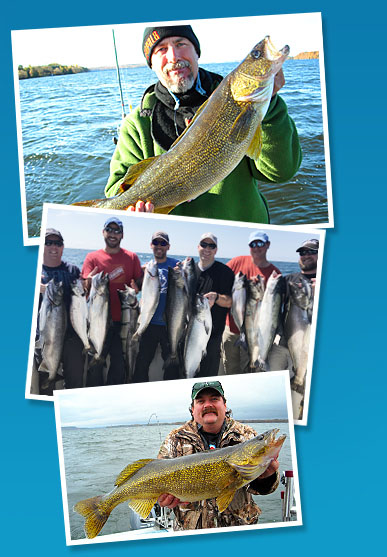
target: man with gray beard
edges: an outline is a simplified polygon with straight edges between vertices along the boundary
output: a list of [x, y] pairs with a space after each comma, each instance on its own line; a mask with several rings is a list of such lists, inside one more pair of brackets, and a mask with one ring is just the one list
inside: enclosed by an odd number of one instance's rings
[[[110, 175], [104, 191], [108, 198], [117, 194], [128, 169], [142, 160], [160, 155], [169, 150], [178, 137], [183, 133], [199, 109], [222, 81], [222, 76], [199, 67], [198, 61], [201, 53], [199, 42], [190, 24], [158, 27], [147, 27], [144, 32], [142, 48], [148, 66], [156, 73], [158, 81], [145, 91], [140, 106], [125, 118], [121, 127], [118, 143], [110, 164]], [[246, 156], [226, 178], [196, 199], [180, 204], [170, 212], [177, 215], [269, 223], [269, 215], [266, 200], [258, 189], [258, 181], [280, 183], [289, 180], [297, 171], [301, 162], [301, 151], [296, 127], [288, 114], [286, 104], [276, 93], [286, 83], [281, 69], [275, 77], [272, 99], [262, 125], [263, 144], [259, 158], [254, 161]], [[131, 210], [151, 212], [153, 208], [152, 204], [139, 201]]]

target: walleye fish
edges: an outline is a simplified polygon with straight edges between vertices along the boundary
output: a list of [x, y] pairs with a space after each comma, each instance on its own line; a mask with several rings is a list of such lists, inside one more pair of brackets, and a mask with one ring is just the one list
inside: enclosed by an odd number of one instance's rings
[[183, 268], [176, 269], [169, 267], [168, 272], [168, 287], [166, 301], [165, 315], [170, 354], [166, 366], [174, 363], [178, 363], [178, 345], [185, 332], [187, 321], [189, 300]]
[[258, 357], [260, 369], [267, 371], [268, 369], [267, 358], [274, 341], [280, 318], [284, 291], [284, 281], [283, 276], [275, 271], [273, 271], [267, 282], [260, 310], [258, 321], [258, 349], [259, 353]]
[[48, 372], [48, 383], [54, 380], [62, 357], [63, 346], [67, 325], [67, 312], [64, 300], [64, 290], [62, 282], [57, 283], [52, 278], [48, 283], [46, 287], [39, 313], [39, 336], [38, 345], [40, 346], [42, 355], [42, 361], [38, 369], [41, 372]]
[[86, 297], [86, 293], [83, 287], [82, 280], [79, 279], [71, 286], [72, 294], [69, 313], [72, 326], [83, 343], [85, 352], [90, 349], [90, 345], [88, 335], [88, 307]]
[[93, 277], [89, 298], [89, 339], [95, 352], [93, 362], [100, 360], [102, 352], [111, 321], [110, 306], [109, 279], [109, 275], [102, 271]]
[[84, 532], [88, 538], [94, 538], [101, 530], [115, 507], [125, 502], [144, 519], [148, 516], [158, 497], [164, 493], [169, 493], [186, 502], [192, 502], [215, 498], [219, 511], [223, 512], [231, 502], [237, 490], [261, 475], [278, 455], [287, 436], [282, 434], [276, 439], [279, 429], [273, 429], [235, 446], [169, 459], [141, 459], [129, 465], [120, 473], [115, 482], [115, 489], [107, 495], [94, 497], [80, 501], [74, 506], [74, 510], [85, 518]]
[[189, 322], [184, 349], [184, 365], [187, 378], [193, 378], [199, 367], [202, 360], [206, 353], [206, 349], [212, 330], [212, 319], [209, 301], [206, 297], [197, 294], [196, 298], [194, 311]]
[[135, 363], [138, 352], [139, 344], [138, 339], [132, 339], [137, 328], [139, 315], [139, 304], [135, 290], [125, 284], [125, 290], [118, 290], [118, 294], [121, 302], [121, 336], [122, 346], [127, 368], [127, 376], [129, 380], [132, 377], [134, 370]]
[[303, 394], [305, 378], [307, 369], [311, 325], [311, 307], [313, 307], [313, 292], [310, 282], [302, 277], [295, 282], [289, 281], [289, 303], [284, 322], [284, 331], [293, 364], [295, 375], [292, 381], [292, 388]]
[[288, 45], [278, 52], [267, 36], [256, 45], [242, 62], [225, 78], [208, 99], [199, 109], [189, 126], [180, 136], [166, 153], [143, 161], [129, 168], [123, 180], [119, 194], [111, 198], [78, 202], [73, 205], [101, 207], [112, 209], [126, 209], [140, 200], [153, 203], [156, 213], [168, 213], [179, 204], [196, 198], [209, 190], [229, 175], [246, 154], [257, 160], [261, 150], [261, 132], [260, 125], [268, 109], [273, 91], [274, 77], [289, 54]]
[[246, 283], [246, 304], [244, 321], [243, 326], [246, 338], [245, 347], [248, 350], [250, 358], [250, 371], [255, 371], [258, 367], [259, 363], [258, 330], [258, 322], [261, 309], [262, 300], [264, 295], [265, 287], [264, 279], [261, 275], [257, 275], [256, 279], [249, 279]]
[[141, 336], [148, 326], [157, 308], [160, 297], [160, 283], [157, 263], [154, 261], [149, 261], [146, 266], [144, 272], [144, 277], [142, 287], [142, 295], [140, 305], [140, 309], [139, 324], [133, 338], [136, 339]]

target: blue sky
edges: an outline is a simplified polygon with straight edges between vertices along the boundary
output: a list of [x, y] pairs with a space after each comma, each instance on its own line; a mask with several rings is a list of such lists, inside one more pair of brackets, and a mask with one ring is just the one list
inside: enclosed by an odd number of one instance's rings
[[45, 206], [43, 216], [42, 227], [46, 221], [48, 226], [60, 230], [64, 238], [66, 248], [72, 248], [93, 250], [104, 247], [102, 236], [103, 225], [109, 216], [116, 215], [124, 222], [124, 236], [121, 246], [126, 249], [136, 252], [150, 252], [150, 242], [152, 234], [159, 230], [165, 230], [169, 235], [171, 247], [170, 254], [183, 255], [197, 255], [197, 248], [200, 236], [204, 233], [211, 232], [218, 237], [218, 248], [217, 257], [226, 258], [249, 254], [248, 239], [251, 232], [258, 229], [266, 231], [269, 236], [271, 243], [267, 259], [275, 261], [298, 261], [296, 250], [304, 240], [311, 238], [322, 238], [326, 231], [313, 229], [297, 227], [271, 226], [248, 224], [219, 224], [219, 220], [203, 220], [185, 217], [184, 219], [170, 215], [125, 214], [121, 211], [108, 211], [99, 209], [79, 208], [68, 206], [50, 204]]
[[[199, 379], [183, 379], [176, 381], [166, 381], [81, 389], [54, 391], [55, 397], [56, 416], [62, 426], [90, 427], [136, 423], [147, 423], [153, 413], [152, 419], [161, 422], [185, 421], [191, 418], [189, 412], [191, 387]], [[234, 419], [264, 419], [288, 417], [287, 392], [290, 393], [288, 381], [288, 372], [257, 373], [215, 377], [208, 380], [220, 380], [224, 390], [228, 408], [232, 409]]]
[[[42, 65], [54, 62], [67, 65], [76, 64], [91, 68], [101, 66], [115, 66], [115, 58], [112, 35], [114, 29], [119, 61], [121, 65], [132, 63], [145, 64], [141, 49], [144, 27], [162, 24], [177, 24], [176, 20], [119, 25], [114, 24], [101, 26], [75, 27], [48, 29], [16, 30], [12, 31], [12, 46], [14, 66]], [[244, 58], [253, 47], [258, 42], [266, 35], [270, 35], [276, 47], [281, 48], [287, 43], [291, 49], [290, 55], [295, 55], [302, 51], [323, 50], [321, 20], [320, 12], [313, 13], [192, 20], [179, 21], [179, 23], [190, 23], [199, 39], [201, 46], [201, 63], [238, 61]]]

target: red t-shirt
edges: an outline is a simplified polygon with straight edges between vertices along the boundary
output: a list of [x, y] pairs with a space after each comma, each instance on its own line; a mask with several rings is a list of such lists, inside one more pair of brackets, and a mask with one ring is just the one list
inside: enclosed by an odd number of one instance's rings
[[125, 284], [129, 286], [132, 279], [136, 280], [142, 277], [143, 273], [138, 256], [134, 253], [121, 248], [117, 254], [109, 254], [103, 249], [93, 252], [88, 253], [85, 259], [82, 269], [82, 277], [86, 278], [95, 267], [98, 267], [98, 272], [104, 271], [109, 274], [110, 301], [111, 307], [111, 313], [113, 321], [121, 321], [121, 305], [117, 290], [124, 289]]
[[[252, 278], [258, 275], [265, 277], [265, 284], [273, 271], [280, 273], [280, 271], [277, 267], [270, 263], [268, 267], [261, 268], [255, 265], [250, 255], [246, 255], [244, 256], [238, 256], [234, 258], [227, 262], [227, 266], [231, 268], [236, 276], [240, 271], [245, 274], [248, 279]], [[231, 332], [239, 335], [239, 330], [235, 323], [231, 314], [229, 311], [226, 321], [226, 325], [229, 326]]]

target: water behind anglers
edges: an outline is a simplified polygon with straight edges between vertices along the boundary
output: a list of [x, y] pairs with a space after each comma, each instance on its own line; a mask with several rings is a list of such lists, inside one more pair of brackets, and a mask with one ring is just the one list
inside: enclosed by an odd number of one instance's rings
[[39, 367], [39, 371], [48, 372], [47, 387], [49, 382], [54, 380], [61, 360], [64, 339], [67, 326], [67, 312], [64, 300], [64, 288], [61, 282], [58, 283], [51, 279], [46, 287], [39, 313], [39, 339], [38, 343], [42, 351], [42, 361]]
[[[141, 458], [156, 458], [161, 445], [165, 438], [177, 425], [173, 423], [159, 424], [153, 421], [150, 425], [142, 425], [90, 428], [62, 428], [63, 451], [65, 470], [71, 536], [73, 540], [84, 539], [85, 535], [83, 530], [84, 520], [79, 514], [71, 510], [78, 501], [96, 494], [96, 485], [100, 493], [108, 493], [112, 488], [113, 483], [118, 474], [127, 464]], [[275, 492], [264, 496], [253, 496], [262, 510], [259, 523], [274, 523], [282, 521], [280, 486]], [[247, 422], [259, 434], [275, 427], [288, 437], [279, 455], [280, 472], [293, 469], [289, 436], [288, 422], [274, 422], [255, 423]], [[130, 523], [139, 521], [131, 521], [132, 512], [127, 505], [119, 505], [112, 513], [100, 536], [104, 535], [128, 531], [132, 529]]]
[[[85, 191], [90, 199], [101, 197], [109, 175], [109, 165], [114, 149], [113, 139], [121, 114], [121, 105], [115, 69], [76, 74], [21, 80], [19, 84], [20, 92], [26, 200], [29, 237], [39, 236], [42, 206], [44, 202], [69, 204], [85, 198]], [[283, 184], [259, 184], [269, 203], [272, 224], [289, 224], [289, 208], [292, 208], [292, 224], [322, 223], [327, 221], [327, 201], [319, 65], [319, 60], [286, 60], [284, 67], [286, 84], [280, 93], [288, 105], [289, 112], [296, 124], [303, 152], [302, 166], [296, 176], [286, 184], [286, 201], [283, 196]], [[146, 66], [121, 69], [126, 106], [138, 106], [145, 89], [155, 81], [154, 73]], [[219, 64], [203, 64], [204, 68], [225, 76], [236, 67], [237, 61]], [[45, 126], [36, 125], [44, 116]], [[59, 189], [57, 184], [67, 184]]]
[[71, 287], [72, 293], [69, 313], [71, 323], [75, 331], [83, 343], [85, 352], [90, 349], [90, 345], [88, 335], [88, 308], [85, 290], [84, 291], [82, 280], [78, 279]]

